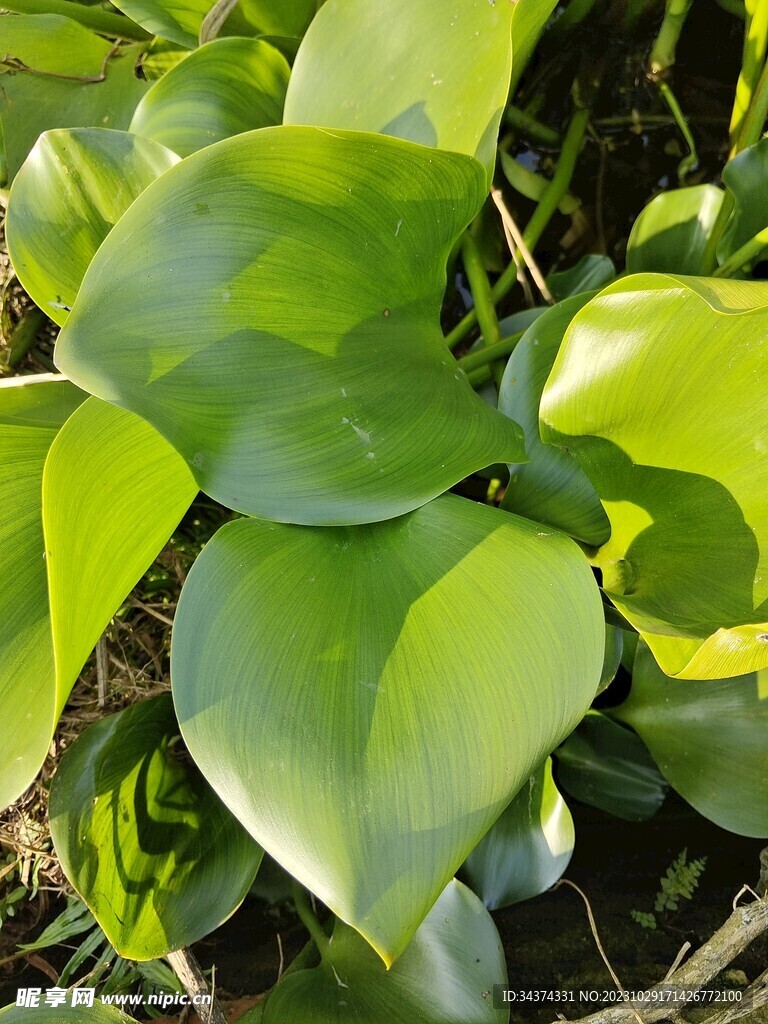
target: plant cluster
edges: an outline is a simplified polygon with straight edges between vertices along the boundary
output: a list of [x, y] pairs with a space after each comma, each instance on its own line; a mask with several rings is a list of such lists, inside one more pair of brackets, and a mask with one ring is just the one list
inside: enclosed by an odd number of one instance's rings
[[[264, 1022], [467, 1023], [509, 1019], [487, 996], [508, 974], [490, 909], [539, 894], [563, 874], [574, 846], [574, 826], [559, 785], [632, 819], [653, 815], [669, 784], [704, 815], [740, 835], [768, 835], [768, 420], [768, 286], [752, 274], [767, 247], [768, 3], [746, 0], [744, 53], [722, 182], [684, 185], [696, 164], [695, 142], [668, 78], [690, 3], [621, 4], [625, 34], [649, 17], [657, 30], [647, 69], [689, 151], [678, 167], [681, 185], [658, 194], [636, 219], [621, 276], [605, 254], [592, 253], [566, 272], [543, 274], [535, 252], [557, 210], [576, 217], [579, 202], [569, 191], [610, 54], [577, 53], [563, 130], [541, 121], [534, 74], [573, 32], [616, 15], [584, 0], [291, 0], [115, 0], [121, 13], [70, 2], [7, 0], [0, 22], [0, 112], [8, 193], [6, 239], [16, 275], [39, 309], [58, 326], [53, 373], [0, 382], [0, 696], [4, 717], [0, 805], [10, 804], [35, 780], [75, 681], [104, 630], [202, 490], [230, 519], [204, 546], [183, 585], [171, 636], [171, 691], [96, 721], [62, 755], [50, 792], [51, 835], [63, 870], [117, 954], [137, 964], [175, 953], [208, 934], [236, 910], [252, 886], [265, 850], [296, 879], [296, 903], [312, 941], [250, 1018]], [[534, 138], [553, 153], [550, 177], [514, 158], [520, 139]], [[677, 865], [667, 902], [693, 885], [694, 863]], [[454, 278], [471, 290], [472, 309], [455, 316]], [[304, 888], [333, 911], [325, 925], [313, 916]], [[521, 195], [535, 207], [521, 230], [512, 211]], [[621, 669], [632, 684], [613, 701], [605, 692]], [[92, 1019], [122, 1020], [118, 1009], [97, 1007]], [[7, 1007], [0, 1020], [13, 1024], [29, 1011]], [[503, 232], [509, 251], [502, 263], [492, 240]]]

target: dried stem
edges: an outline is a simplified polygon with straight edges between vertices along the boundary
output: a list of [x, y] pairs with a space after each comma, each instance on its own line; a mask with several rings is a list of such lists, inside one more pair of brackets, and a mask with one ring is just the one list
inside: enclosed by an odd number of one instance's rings
[[191, 998], [206, 996], [211, 996], [210, 1001], [196, 1003], [195, 1008], [202, 1024], [227, 1024], [226, 1017], [214, 993], [210, 992], [201, 967], [189, 948], [185, 948], [167, 954], [166, 958]]

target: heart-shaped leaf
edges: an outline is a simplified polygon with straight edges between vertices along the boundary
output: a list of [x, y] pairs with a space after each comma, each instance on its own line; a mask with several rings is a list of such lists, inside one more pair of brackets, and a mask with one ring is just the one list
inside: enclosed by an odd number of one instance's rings
[[244, 38], [217, 39], [195, 51], [155, 83], [139, 104], [131, 122], [131, 131], [162, 144], [181, 156], [186, 156], [208, 145], [243, 132], [280, 123], [290, 71], [287, 61], [279, 51], [264, 41]]
[[647, 646], [641, 642], [636, 653], [631, 691], [627, 700], [610, 713], [637, 731], [651, 752], [659, 768], [672, 787], [701, 813], [721, 827], [742, 835], [768, 838], [768, 745], [765, 740], [768, 727], [768, 673], [762, 671], [738, 678], [700, 681], [678, 680], [668, 677], [660, 670]]
[[629, 821], [642, 821], [650, 818], [659, 810], [665, 798], [666, 786], [645, 745], [637, 736], [598, 711], [590, 711], [574, 731], [556, 751], [558, 782], [566, 793], [587, 804]]
[[713, 252], [710, 266], [703, 264], [708, 239], [717, 218], [723, 199], [723, 190], [708, 184], [671, 190], [655, 196], [641, 212], [633, 226], [627, 246], [626, 262], [628, 273], [653, 272], [664, 272], [684, 274], [710, 273], [716, 266]]
[[410, 515], [367, 527], [312, 529], [241, 520], [224, 527], [206, 547], [184, 584], [172, 644], [173, 689], [182, 732], [194, 759], [224, 801], [264, 848], [348, 923], [360, 931], [389, 965], [398, 957], [452, 875], [534, 769], [584, 714], [595, 693], [603, 659], [604, 633], [600, 597], [586, 561], [571, 540], [498, 510], [445, 495]]
[[2, 27], [2, 48], [5, 54], [37, 73], [3, 70], [0, 74], [0, 125], [5, 144], [8, 179], [12, 180], [42, 132], [50, 129], [94, 126], [122, 130], [127, 128], [136, 105], [149, 85], [136, 77], [135, 68], [144, 47], [140, 45], [114, 47], [111, 43], [68, 18], [54, 14], [5, 16]]
[[516, 347], [508, 361], [499, 392], [499, 409], [522, 426], [526, 436], [526, 448], [531, 461], [527, 464], [510, 466], [510, 479], [503, 501], [503, 507], [517, 514], [554, 526], [586, 544], [597, 546], [609, 538], [610, 526], [594, 487], [572, 456], [567, 451], [542, 443], [539, 432], [539, 401], [566, 330], [575, 315], [595, 293], [591, 292], [564, 300], [535, 320]]
[[192, 155], [150, 186], [115, 227], [95, 257], [57, 346], [57, 362], [85, 389], [146, 417], [185, 456], [203, 490], [230, 507], [272, 520], [319, 524], [368, 522], [398, 515], [424, 503], [485, 464], [525, 459], [520, 429], [477, 397], [445, 347], [439, 325], [447, 256], [453, 242], [482, 203], [485, 190], [483, 169], [473, 159], [370, 135], [281, 127], [244, 134]]
[[305, 1024], [449, 1024], [506, 1024], [510, 1010], [493, 1008], [492, 986], [506, 984], [507, 974], [503, 949], [492, 919], [475, 895], [457, 880], [451, 880], [423, 922], [406, 951], [389, 972], [356, 932], [338, 921], [320, 966], [287, 974], [265, 1001], [261, 1024], [284, 1024], [288, 1021], [301, 1021]]
[[198, 941], [227, 919], [242, 902], [258, 870], [262, 851], [217, 798], [181, 745], [171, 695], [167, 694], [134, 705], [91, 725], [63, 755], [50, 791], [50, 823], [53, 842], [65, 874], [91, 910], [119, 955], [139, 961], [154, 959]]
[[59, 325], [64, 323], [73, 304], [84, 275], [96, 251], [119, 218], [148, 184], [178, 161], [178, 156], [156, 143], [128, 133], [97, 128], [53, 130], [42, 134], [14, 181], [7, 211], [6, 234], [8, 248], [17, 277], [40, 308]]
[[508, 93], [512, 64], [511, 25], [515, 6], [507, 0], [492, 4], [485, 0], [377, 0], [326, 0], [309, 28], [296, 56], [285, 105], [285, 123], [375, 132], [475, 157], [492, 173], [499, 124]]
[[492, 910], [535, 897], [549, 888], [560, 878], [568, 866], [574, 849], [575, 833], [572, 816], [552, 778], [552, 762], [549, 758], [530, 778], [468, 858], [462, 869], [462, 876], [487, 907]]
[[763, 411], [768, 374], [764, 341], [768, 328], [768, 286], [764, 284], [640, 274], [610, 286], [574, 317], [542, 397], [541, 430], [544, 440], [566, 447], [576, 458], [600, 496], [611, 523], [611, 539], [595, 556], [607, 594], [620, 611], [645, 637], [665, 672], [687, 678], [716, 678], [768, 667], [768, 507], [764, 498], [768, 482], [768, 429]]
[[197, 490], [181, 458], [148, 424], [125, 412], [92, 399], [79, 406], [84, 394], [60, 377], [16, 378], [0, 384], [0, 484], [4, 497], [0, 521], [3, 585], [0, 606], [0, 695], [6, 717], [5, 754], [0, 771], [0, 807], [17, 798], [33, 780], [45, 758], [57, 722], [76, 677], [111, 616], [165, 542]]

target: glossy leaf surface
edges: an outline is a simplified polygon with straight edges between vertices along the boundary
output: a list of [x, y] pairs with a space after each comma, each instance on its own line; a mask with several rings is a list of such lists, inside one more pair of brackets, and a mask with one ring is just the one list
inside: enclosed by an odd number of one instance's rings
[[67, 421], [52, 446], [43, 477], [43, 511], [53, 630], [60, 690], [60, 709], [72, 684], [106, 624], [172, 534], [198, 490], [183, 460], [151, 426], [128, 412], [91, 398]]
[[138, 105], [131, 123], [131, 131], [160, 143], [183, 157], [211, 144], [246, 131], [280, 123], [290, 70], [287, 62], [280, 52], [264, 41], [242, 38], [222, 38], [213, 41], [195, 51], [156, 82]]
[[63, 755], [51, 788], [50, 807], [51, 835], [65, 874], [91, 910], [119, 955], [135, 960], [151, 960], [203, 938], [231, 915], [246, 895], [260, 863], [262, 851], [227, 810], [202, 777], [181, 744], [170, 693], [137, 704], [92, 724]]
[[506, 982], [506, 966], [502, 945], [490, 915], [472, 892], [458, 881], [450, 881], [405, 952], [389, 972], [356, 932], [341, 922], [336, 922], [327, 959], [315, 968], [288, 974], [265, 1001], [262, 1024], [279, 1024], [294, 1020], [314, 1024], [397, 1024], [504, 1024], [509, 1018], [509, 1010], [495, 1010], [490, 995], [493, 985]]
[[3, 548], [4, 608], [0, 649], [0, 690], [8, 715], [7, 753], [0, 771], [0, 803], [3, 807], [17, 797], [34, 778], [47, 753], [58, 718], [76, 678], [106, 624], [168, 538], [197, 490], [181, 458], [151, 427], [131, 415], [92, 399], [70, 413], [85, 396], [62, 378], [36, 381], [17, 377], [0, 388], [0, 442], [3, 446], [3, 528], [10, 541]]
[[666, 794], [666, 786], [647, 748], [639, 737], [599, 712], [591, 711], [555, 753], [558, 768], [557, 775], [558, 782], [566, 793], [583, 802], [626, 820], [643, 821], [653, 816], [660, 809]]
[[765, 741], [768, 724], [768, 696], [767, 673], [763, 671], [732, 679], [697, 681], [671, 679], [662, 673], [646, 645], [640, 644], [635, 659], [632, 687], [628, 699], [611, 713], [633, 727], [646, 743], [661, 771], [672, 786], [703, 815], [722, 827], [739, 834], [763, 838], [768, 837], [768, 746]]
[[397, 958], [452, 875], [533, 770], [584, 713], [596, 690], [603, 658], [604, 634], [599, 594], [581, 552], [568, 539], [497, 510], [445, 495], [410, 515], [370, 526], [319, 530], [241, 520], [223, 528], [205, 548], [186, 581], [177, 613], [172, 648], [173, 689], [182, 733], [197, 764], [228, 806], [272, 856], [369, 941], [389, 964]]
[[539, 431], [539, 401], [565, 332], [573, 317], [595, 293], [591, 292], [564, 300], [546, 312], [529, 327], [508, 361], [499, 392], [499, 410], [522, 426], [526, 436], [526, 448], [530, 463], [510, 466], [510, 478], [502, 507], [519, 515], [554, 526], [586, 544], [598, 546], [608, 538], [610, 526], [594, 487], [572, 456], [567, 451], [542, 443]]
[[21, 794], [33, 780], [49, 749], [55, 713], [55, 690], [53, 652], [50, 629], [42, 519], [41, 482], [46, 455], [60, 427], [85, 396], [69, 382], [50, 374], [39, 377], [17, 377], [0, 383], [0, 487], [4, 496], [0, 508], [0, 543], [3, 585], [0, 589], [0, 698], [4, 719], [4, 750], [0, 774], [0, 807], [4, 808]]
[[[9, 181], [14, 177], [42, 132], [53, 128], [102, 127], [122, 130], [127, 128], [135, 107], [148, 85], [136, 77], [135, 66], [144, 48], [140, 45], [123, 46], [116, 53], [111, 43], [68, 18], [58, 14], [4, 16], [2, 30], [4, 52], [41, 74], [0, 69], [0, 121], [5, 142]], [[53, 76], [72, 76], [74, 80]]]
[[475, 156], [492, 173], [499, 125], [509, 86], [512, 62], [511, 25], [515, 6], [506, 1], [490, 5], [486, 0], [458, 0], [447, 4], [442, 0], [381, 0], [373, 5], [367, 0], [326, 0], [309, 28], [296, 57], [285, 104], [285, 123], [375, 132], [442, 149]]
[[57, 361], [81, 386], [146, 418], [184, 454], [202, 489], [229, 507], [274, 520], [321, 524], [366, 522], [396, 516], [426, 502], [473, 471], [494, 462], [524, 459], [521, 430], [477, 397], [445, 347], [439, 323], [446, 259], [452, 243], [483, 201], [485, 177], [476, 161], [381, 137], [280, 127], [238, 136], [191, 156], [154, 183], [127, 212], [94, 258], [57, 348]]
[[551, 887], [564, 874], [572, 855], [575, 839], [574, 823], [569, 810], [552, 778], [552, 764], [550, 758], [534, 773], [467, 859], [462, 869], [462, 877], [490, 910], [496, 909], [534, 897]]
[[708, 237], [715, 223], [723, 198], [723, 190], [711, 185], [698, 185], [660, 193], [643, 209], [635, 222], [627, 245], [626, 264], [628, 273], [663, 272], [686, 274], [710, 273], [714, 268], [714, 260], [710, 266], [703, 266], [704, 253]]
[[586, 306], [571, 324], [541, 401], [542, 437], [571, 451], [598, 491], [612, 525], [611, 539], [595, 556], [606, 592], [619, 610], [645, 637], [665, 672], [687, 678], [714, 678], [742, 674], [768, 665], [768, 507], [764, 500], [768, 479], [768, 430], [763, 412], [768, 366], [764, 342], [768, 328], [768, 287], [764, 284], [642, 274], [612, 285]]
[[177, 156], [162, 146], [128, 133], [96, 128], [51, 130], [40, 137], [14, 181], [6, 221], [6, 234], [9, 253], [19, 280], [40, 308], [59, 325], [64, 324], [92, 258], [115, 223], [147, 185], [179, 161]]
[[718, 245], [718, 256], [721, 262], [768, 225], [768, 202], [765, 195], [765, 181], [768, 174], [768, 140], [762, 138], [758, 143], [745, 149], [726, 163], [722, 175], [724, 183], [733, 196], [734, 209]]

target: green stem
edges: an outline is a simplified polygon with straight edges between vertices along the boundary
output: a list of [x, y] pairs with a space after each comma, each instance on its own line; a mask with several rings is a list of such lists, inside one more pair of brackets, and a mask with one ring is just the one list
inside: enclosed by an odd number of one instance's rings
[[553, 38], [560, 38], [583, 22], [599, 0], [571, 0], [564, 12], [555, 22], [552, 27], [551, 34]]
[[698, 157], [695, 142], [686, 119], [672, 90], [666, 81], [661, 80], [658, 84], [659, 91], [666, 103], [689, 149], [689, 155], [682, 160], [678, 167], [678, 174], [680, 185], [684, 184], [685, 178], [698, 164]]
[[519, 331], [495, 343], [476, 350], [469, 353], [458, 360], [459, 367], [468, 373], [509, 356], [515, 348], [525, 332]]
[[756, 259], [768, 246], [768, 226], [751, 238], [725, 260], [722, 265], [713, 272], [714, 277], [731, 277], [744, 267]]
[[522, 133], [527, 137], [546, 146], [558, 149], [562, 141], [560, 135], [557, 131], [546, 125], [525, 111], [513, 105], [509, 105], [505, 112], [505, 120], [512, 128]]
[[9, 337], [7, 349], [5, 353], [0, 354], [0, 371], [5, 367], [10, 368], [16, 368], [34, 344], [36, 337], [46, 320], [46, 316], [44, 312], [35, 306], [27, 312], [17, 325]]
[[2, 0], [3, 9], [18, 14], [51, 14], [62, 15], [101, 34], [115, 38], [131, 39], [144, 42], [152, 39], [152, 35], [126, 17], [93, 7], [87, 7], [69, 0]]
[[477, 244], [470, 234], [466, 233], [463, 240], [462, 253], [464, 267], [472, 293], [478, 321], [482, 335], [482, 344], [487, 345], [494, 345], [499, 342], [501, 337], [490, 285]]
[[321, 959], [325, 960], [328, 956], [330, 941], [312, 910], [305, 890], [298, 882], [292, 881], [292, 896], [297, 914], [306, 928], [320, 953]]
[[663, 21], [652, 48], [649, 60], [649, 70], [651, 75], [655, 77], [664, 73], [674, 64], [677, 44], [693, 0], [667, 0]]
[[[569, 188], [589, 120], [590, 108], [579, 105], [573, 114], [564, 138], [561, 153], [553, 176], [523, 234], [524, 241], [532, 253], [540, 238]], [[460, 344], [478, 322], [477, 311], [473, 308], [446, 337], [446, 344], [452, 350]], [[517, 268], [513, 259], [491, 289], [492, 300], [497, 303], [511, 291], [517, 279]]]
[[759, 140], [762, 134], [768, 112], [768, 62], [763, 65], [761, 74], [751, 100], [750, 106], [743, 119], [738, 139], [732, 148], [731, 158]]
[[743, 48], [742, 65], [737, 85], [730, 125], [731, 158], [743, 147], [740, 140], [741, 133], [759, 83], [768, 51], [768, 0], [757, 0], [756, 5], [750, 10], [744, 8], [747, 13]]

